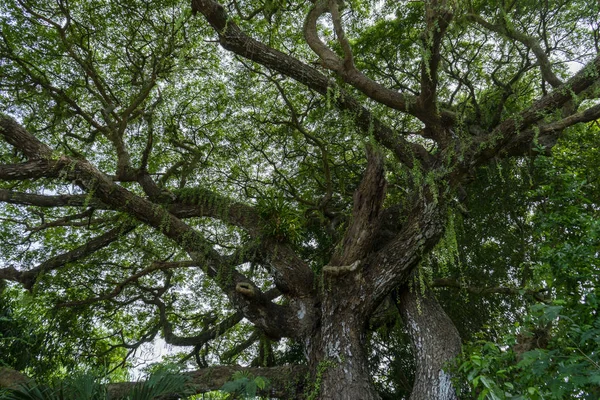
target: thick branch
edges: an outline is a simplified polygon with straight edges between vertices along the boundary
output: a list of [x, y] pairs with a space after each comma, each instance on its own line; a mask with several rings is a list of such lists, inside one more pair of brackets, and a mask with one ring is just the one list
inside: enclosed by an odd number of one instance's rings
[[48, 159], [34, 159], [23, 163], [15, 164], [0, 165], [0, 180], [7, 181], [13, 181], [34, 180], [42, 178], [57, 178], [60, 174], [61, 177], [70, 181], [74, 181], [74, 174], [68, 168], [67, 161], [64, 157], [56, 160]]
[[180, 218], [197, 217], [210, 217], [221, 220], [236, 226], [246, 229], [251, 236], [256, 237], [261, 233], [262, 222], [255, 208], [249, 205], [234, 201], [224, 196], [207, 189], [198, 188], [187, 190], [182, 190], [176, 193], [176, 198], [174, 202], [168, 206], [169, 211]]
[[[267, 378], [271, 384], [269, 388], [263, 391], [259, 390], [257, 394], [262, 396], [279, 398], [284, 399], [299, 399], [303, 398], [303, 394], [306, 376], [308, 371], [305, 365], [290, 365], [284, 366], [265, 368], [230, 366], [221, 366], [211, 367], [191, 372], [182, 373], [189, 378], [189, 385], [193, 393], [198, 394], [218, 390], [227, 382], [231, 380], [234, 373], [239, 371], [243, 371], [254, 376], [261, 376]], [[127, 393], [136, 384], [132, 382], [124, 382], [109, 385], [109, 393], [111, 398], [116, 398]], [[180, 399], [175, 394], [171, 399]]]
[[[406, 281], [425, 253], [437, 243], [443, 233], [446, 221], [444, 209], [441, 204], [423, 199], [416, 199], [417, 203], [411, 211], [409, 220], [405, 222], [399, 233], [386, 245], [369, 259], [369, 267], [364, 278], [368, 285], [363, 289], [368, 293], [372, 293], [367, 310], [368, 315], [374, 311], [380, 302], [396, 287]], [[424, 190], [428, 190], [427, 186]], [[423, 197], [427, 197], [424, 193]]]
[[452, 12], [447, 8], [446, 1], [440, 1], [434, 0], [430, 2], [426, 2], [425, 13], [426, 27], [422, 39], [425, 50], [423, 59], [421, 62], [421, 92], [418, 99], [419, 105], [427, 119], [422, 121], [427, 125], [426, 129], [430, 130], [430, 136], [439, 141], [445, 142], [445, 132], [442, 126], [442, 122], [437, 109], [437, 97], [438, 75], [439, 64], [441, 59], [440, 50], [442, 40], [453, 16]]
[[529, 129], [512, 139], [505, 147], [504, 152], [509, 155], [517, 156], [529, 153], [533, 151], [540, 152], [547, 155], [551, 149], [556, 143], [563, 130], [578, 123], [582, 123], [594, 121], [600, 119], [600, 103], [587, 109], [555, 122], [542, 125], [533, 129]]
[[[266, 390], [259, 390], [257, 394], [262, 396], [286, 399], [302, 399], [308, 370], [305, 365], [289, 365], [267, 368], [231, 366], [217, 366], [189, 372], [181, 373], [188, 378], [188, 386], [192, 392], [185, 395], [204, 393], [220, 389], [225, 383], [232, 380], [232, 376], [235, 372], [243, 371], [252, 376], [261, 376], [269, 379], [270, 385]], [[8, 368], [0, 368], [0, 389], [13, 388], [20, 383], [33, 382], [26, 375]], [[110, 398], [121, 398], [127, 395], [139, 382], [122, 382], [109, 384], [107, 388]], [[171, 395], [161, 397], [162, 400], [180, 399], [176, 392]]]
[[366, 257], [367, 253], [371, 248], [374, 236], [377, 231], [380, 211], [386, 192], [386, 182], [382, 154], [368, 146], [367, 151], [368, 164], [360, 184], [353, 197], [353, 209], [352, 220], [346, 232], [340, 249], [331, 259], [330, 266], [347, 266], [360, 261]]
[[23, 153], [29, 160], [40, 159], [46, 159], [52, 157], [52, 149], [38, 140], [28, 132], [19, 124], [13, 119], [4, 115], [0, 115], [0, 135], [3, 135], [8, 143], [12, 145]]

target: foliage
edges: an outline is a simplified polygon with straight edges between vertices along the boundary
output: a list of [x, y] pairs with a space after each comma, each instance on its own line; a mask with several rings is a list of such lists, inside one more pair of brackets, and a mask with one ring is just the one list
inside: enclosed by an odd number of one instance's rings
[[[0, 394], [0, 398], [5, 400], [110, 400], [106, 384], [101, 377], [89, 374], [81, 374], [62, 380], [55, 385], [49, 386], [34, 384], [26, 384], [17, 389], [7, 390], [6, 393]], [[127, 394], [118, 399], [125, 400], [152, 400], [163, 395], [177, 393], [185, 395], [187, 382], [187, 378], [183, 375], [164, 369], [159, 369], [146, 377], [146, 380], [136, 383]]]
[[[493, 342], [475, 342], [466, 349], [458, 371], [466, 376], [470, 387], [464, 389], [464, 395], [480, 399], [553, 399], [576, 398], [594, 399], [598, 396], [600, 385], [600, 343], [597, 338], [600, 333], [600, 320], [590, 312], [590, 307], [597, 307], [595, 296], [587, 299], [588, 307], [584, 310], [568, 310], [568, 314], [563, 311], [563, 306], [538, 305], [533, 307], [524, 326], [520, 326], [511, 333], [502, 338], [503, 349]], [[544, 344], [544, 348], [537, 348], [519, 353], [517, 343], [529, 339], [544, 340], [537, 335], [541, 326], [547, 326], [553, 324], [552, 335], [549, 342]], [[584, 314], [591, 316], [592, 325], [579, 321]]]
[[493, 340], [473, 341], [464, 351], [458, 372], [470, 383], [465, 392], [477, 398], [553, 398], [597, 398], [600, 385], [600, 318], [597, 313], [599, 280], [598, 269], [598, 225], [599, 183], [597, 170], [584, 172], [581, 166], [597, 164], [598, 148], [594, 146], [596, 128], [572, 130], [555, 150], [552, 158], [539, 158], [536, 162], [536, 184], [524, 197], [533, 243], [528, 261], [526, 278], [533, 283], [544, 286], [553, 299], [550, 303], [528, 305], [523, 317], [511, 324]]
[[244, 399], [252, 399], [256, 398], [258, 390], [267, 390], [270, 384], [269, 380], [261, 376], [254, 376], [246, 371], [236, 371], [232, 376], [230, 381], [226, 382], [220, 389], [222, 391], [231, 394], [228, 398], [235, 399], [239, 398]]
[[[0, 310], [2, 314], [0, 328], [0, 364], [24, 371], [36, 377], [38, 381], [48, 383], [56, 379], [88, 370], [112, 369], [111, 379], [122, 379], [127, 376], [127, 371], [121, 367], [124, 352], [105, 352], [110, 344], [103, 340], [88, 339], [95, 333], [99, 336], [103, 335], [90, 321], [71, 313], [57, 313], [42, 302], [35, 302], [31, 295], [24, 293], [13, 286], [7, 284], [0, 292]], [[85, 357], [92, 351], [105, 355], [95, 358]], [[76, 336], [70, 340], [64, 333], [69, 330]], [[43, 359], [36, 356], [40, 354], [44, 354]], [[72, 325], [70, 329], [65, 330], [67, 325]]]

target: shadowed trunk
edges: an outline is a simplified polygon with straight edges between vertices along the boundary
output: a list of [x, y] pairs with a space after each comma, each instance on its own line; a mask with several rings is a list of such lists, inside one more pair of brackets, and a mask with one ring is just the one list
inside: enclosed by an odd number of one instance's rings
[[444, 366], [460, 353], [461, 345], [460, 337], [453, 323], [435, 299], [434, 294], [429, 292], [424, 296], [420, 295], [418, 288], [411, 290], [405, 287], [398, 292], [396, 303], [411, 339], [416, 365], [415, 378], [410, 400], [453, 400], [458, 398], [452, 385], [450, 375], [443, 370]]
[[380, 398], [371, 380], [366, 351], [366, 323], [367, 319], [361, 309], [362, 305], [359, 296], [349, 296], [348, 291], [340, 294], [341, 290], [335, 290], [324, 294], [324, 299], [321, 305], [322, 316], [320, 325], [314, 335], [306, 340], [306, 348], [309, 367], [313, 375], [312, 383], [307, 384], [310, 389], [309, 397], [313, 395], [320, 400], [374, 400]]

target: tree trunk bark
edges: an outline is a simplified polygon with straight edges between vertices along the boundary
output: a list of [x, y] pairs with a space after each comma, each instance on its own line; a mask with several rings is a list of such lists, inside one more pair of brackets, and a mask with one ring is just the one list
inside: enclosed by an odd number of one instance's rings
[[455, 400], [457, 397], [449, 374], [443, 370], [444, 366], [460, 353], [461, 347], [460, 337], [453, 323], [443, 310], [436, 300], [433, 293], [429, 292], [424, 296], [420, 295], [418, 287], [411, 290], [405, 287], [399, 291], [396, 303], [411, 338], [416, 364], [415, 378], [410, 400]]
[[346, 292], [346, 296], [340, 295], [327, 294], [321, 305], [322, 318], [320, 323], [313, 335], [305, 340], [306, 355], [312, 375], [312, 381], [308, 382], [307, 398], [322, 400], [379, 400], [380, 398], [372, 382], [368, 364], [368, 359], [366, 351], [366, 326], [367, 318], [359, 309], [358, 299], [349, 299]]

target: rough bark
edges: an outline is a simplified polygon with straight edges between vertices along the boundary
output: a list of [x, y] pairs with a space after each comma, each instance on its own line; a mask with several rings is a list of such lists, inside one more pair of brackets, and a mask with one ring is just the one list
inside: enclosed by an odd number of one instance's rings
[[337, 282], [337, 289], [324, 293], [323, 301], [321, 307], [321, 324], [313, 335], [305, 339], [305, 347], [306, 355], [313, 378], [313, 384], [309, 389], [309, 393], [314, 395], [321, 400], [374, 400], [380, 398], [371, 381], [366, 350], [366, 319], [362, 311], [364, 305], [359, 296], [348, 295], [348, 291], [340, 290], [340, 283], [349, 284], [355, 279], [347, 275], [341, 282]]
[[454, 325], [438, 303], [432, 293], [427, 293], [425, 297], [418, 293], [418, 288], [411, 290], [405, 287], [397, 295], [397, 306], [410, 335], [416, 362], [415, 380], [410, 400], [453, 400], [457, 398], [450, 376], [444, 369], [445, 365], [460, 353], [461, 345], [460, 337]]

